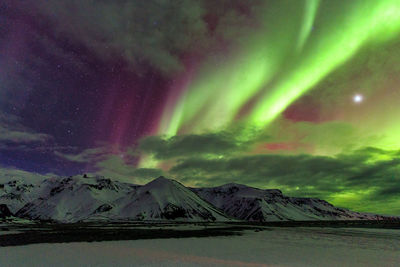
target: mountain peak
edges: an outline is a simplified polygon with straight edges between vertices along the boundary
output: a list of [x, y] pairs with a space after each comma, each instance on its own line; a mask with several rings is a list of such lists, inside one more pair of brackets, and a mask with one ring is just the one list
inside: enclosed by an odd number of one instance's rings
[[173, 179], [170, 179], [163, 176], [159, 176], [159, 177], [147, 183], [146, 185], [150, 185], [150, 184], [154, 185], [158, 184], [156, 185], [169, 184], [175, 182]]
[[119, 211], [116, 216], [124, 219], [129, 218], [137, 220], [178, 220], [201, 221], [229, 220], [225, 214], [201, 198], [196, 194], [177, 181], [160, 176], [139, 188], [131, 194], [119, 200]]
[[161, 176], [149, 182], [143, 186], [141, 190], [146, 190], [150, 189], [155, 190], [167, 190], [168, 187], [168, 190], [175, 190], [179, 188], [184, 188], [184, 186], [178, 182], [172, 179], [167, 178], [163, 176]]

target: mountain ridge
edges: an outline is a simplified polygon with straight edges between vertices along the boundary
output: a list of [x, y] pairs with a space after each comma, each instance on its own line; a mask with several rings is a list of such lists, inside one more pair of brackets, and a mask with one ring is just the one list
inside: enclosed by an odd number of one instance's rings
[[356, 212], [336, 207], [324, 200], [313, 198], [286, 197], [279, 189], [261, 189], [237, 183], [230, 183], [215, 187], [195, 188], [186, 187], [178, 181], [161, 176], [143, 185], [124, 183], [99, 176], [89, 177], [85, 175], [62, 178], [48, 178], [37, 184], [30, 183], [26, 184], [21, 181], [10, 181], [4, 184], [0, 184], [0, 203], [4, 210], [9, 209], [4, 214], [13, 215], [20, 218], [70, 223], [85, 221], [182, 221], [186, 222], [205, 221], [211, 222], [238, 221], [270, 222], [275, 221], [347, 220], [383, 220], [398, 217]]

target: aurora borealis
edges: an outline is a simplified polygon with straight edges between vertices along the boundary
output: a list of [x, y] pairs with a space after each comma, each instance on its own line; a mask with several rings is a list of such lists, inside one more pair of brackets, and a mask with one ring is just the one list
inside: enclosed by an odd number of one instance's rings
[[288, 195], [320, 197], [340, 206], [362, 211], [400, 215], [400, 86], [400, 2], [396, 0], [360, 0], [348, 1], [308, 0], [274, 1], [251, 0], [109, 1], [33, 1], [5, 0], [0, 6], [0, 174], [28, 176], [35, 175], [71, 175], [81, 173], [92, 173], [141, 184], [161, 174], [170, 176], [191, 186], [212, 186], [230, 182], [242, 183], [263, 188], [278, 188]]

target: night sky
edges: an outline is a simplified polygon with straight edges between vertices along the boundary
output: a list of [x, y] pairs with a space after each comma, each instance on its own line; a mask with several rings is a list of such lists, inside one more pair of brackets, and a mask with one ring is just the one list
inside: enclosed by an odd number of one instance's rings
[[327, 200], [336, 205], [356, 210], [400, 215], [400, 2], [396, 0], [359, 0], [345, 1], [293, 0], [289, 1], [255, 0], [148, 0], [144, 1], [70, 0], [1, 0], [0, 5], [0, 175], [21, 177], [87, 174], [98, 175], [140, 184], [162, 175], [173, 178], [189, 186], [213, 186], [233, 182], [264, 188], [280, 188], [286, 195], [316, 197]]

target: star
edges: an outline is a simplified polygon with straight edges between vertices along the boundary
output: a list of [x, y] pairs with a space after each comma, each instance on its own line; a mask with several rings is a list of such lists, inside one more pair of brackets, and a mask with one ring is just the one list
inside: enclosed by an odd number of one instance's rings
[[359, 94], [357, 94], [353, 96], [353, 102], [355, 103], [359, 103], [363, 102], [364, 98], [363, 95]]

